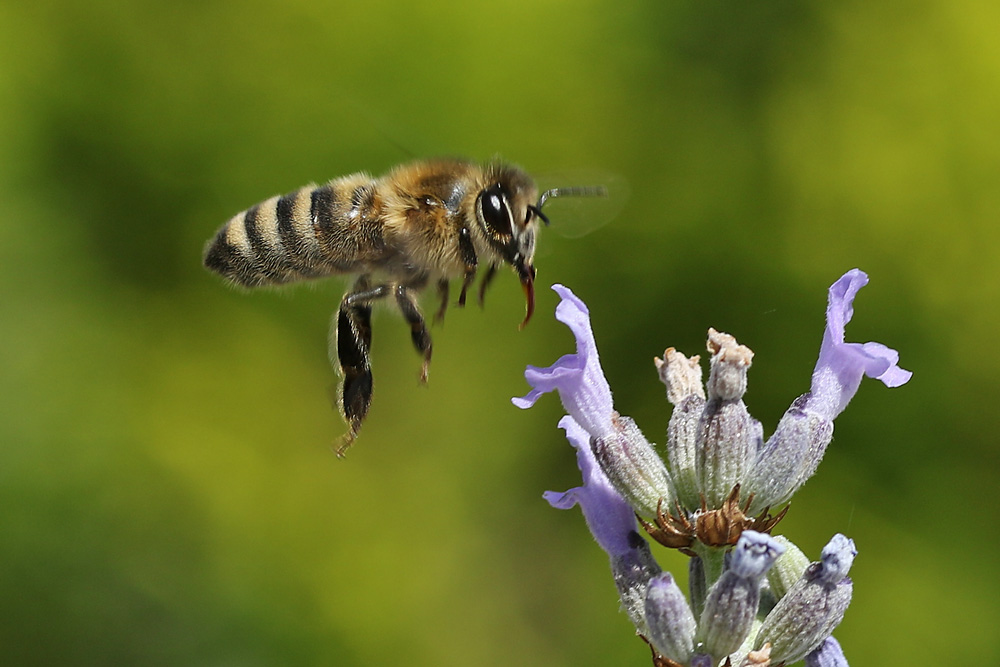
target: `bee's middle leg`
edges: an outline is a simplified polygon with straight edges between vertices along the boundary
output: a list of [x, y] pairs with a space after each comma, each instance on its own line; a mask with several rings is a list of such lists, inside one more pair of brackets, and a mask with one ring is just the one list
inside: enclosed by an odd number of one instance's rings
[[415, 348], [423, 355], [423, 362], [420, 377], [420, 383], [426, 383], [432, 350], [432, 341], [424, 319], [417, 304], [413, 291], [404, 285], [396, 285], [393, 289], [396, 300], [401, 312], [411, 328], [411, 338]]
[[440, 300], [440, 305], [434, 317], [434, 323], [437, 324], [443, 322], [448, 306], [449, 292], [449, 281], [445, 279], [438, 280], [437, 289]]

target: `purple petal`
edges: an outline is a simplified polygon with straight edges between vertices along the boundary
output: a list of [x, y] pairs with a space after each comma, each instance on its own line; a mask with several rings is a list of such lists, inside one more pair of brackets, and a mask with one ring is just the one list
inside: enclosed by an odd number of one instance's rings
[[856, 392], [864, 376], [878, 379], [890, 387], [900, 386], [909, 380], [912, 374], [898, 366], [899, 355], [896, 351], [879, 343], [871, 342], [862, 344], [845, 342], [845, 327], [853, 315], [853, 301], [858, 292], [868, 281], [867, 275], [859, 269], [852, 269], [830, 287], [826, 315], [827, 321], [818, 361], [813, 374], [811, 407], [832, 420], [842, 412]]
[[551, 366], [543, 368], [530, 366], [525, 370], [525, 378], [533, 389], [523, 397], [511, 399], [515, 406], [524, 409], [531, 407], [542, 394], [557, 390], [564, 407], [571, 417], [593, 437], [607, 437], [613, 430], [612, 423], [613, 407], [611, 391], [602, 371], [586, 305], [567, 288], [557, 284], [552, 287], [562, 299], [556, 310], [556, 318], [568, 326], [576, 338], [577, 353], [562, 356]]
[[553, 508], [568, 510], [579, 503], [587, 524], [597, 542], [611, 556], [620, 556], [632, 550], [628, 537], [636, 528], [635, 515], [628, 503], [617, 493], [600, 468], [591, 450], [589, 434], [570, 416], [564, 416], [558, 425], [564, 429], [568, 440], [577, 451], [577, 462], [583, 478], [583, 486], [570, 489], [563, 493], [547, 491], [542, 495]]

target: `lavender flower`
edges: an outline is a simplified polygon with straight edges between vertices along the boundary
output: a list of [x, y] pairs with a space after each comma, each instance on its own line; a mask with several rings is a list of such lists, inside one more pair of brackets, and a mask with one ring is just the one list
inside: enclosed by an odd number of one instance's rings
[[868, 283], [868, 275], [859, 269], [853, 269], [840, 278], [829, 290], [827, 313], [827, 324], [817, 364], [813, 374], [811, 407], [831, 421], [842, 412], [856, 392], [863, 376], [878, 379], [888, 387], [898, 387], [907, 382], [913, 374], [898, 366], [899, 353], [878, 342], [858, 343], [845, 343], [845, 326], [853, 318], [853, 301], [859, 290]]
[[624, 555], [632, 549], [628, 536], [637, 529], [634, 513], [628, 504], [614, 489], [598, 465], [590, 446], [588, 434], [571, 416], [564, 416], [559, 423], [559, 427], [565, 430], [567, 439], [577, 451], [577, 463], [583, 478], [583, 486], [570, 489], [563, 493], [547, 491], [542, 495], [553, 508], [568, 509], [579, 504], [587, 524], [599, 545], [612, 557]]
[[523, 409], [531, 407], [543, 393], [557, 391], [568, 414], [594, 438], [608, 437], [613, 433], [612, 418], [614, 412], [610, 388], [601, 368], [586, 305], [567, 288], [557, 284], [552, 288], [562, 299], [556, 310], [556, 319], [567, 325], [576, 337], [577, 353], [563, 356], [550, 367], [542, 368], [529, 366], [525, 372], [525, 377], [533, 389], [523, 397], [511, 399], [516, 406]]
[[531, 407], [543, 393], [557, 391], [566, 411], [591, 437], [591, 447], [601, 468], [620, 494], [627, 499], [635, 511], [646, 516], [654, 516], [661, 502], [669, 507], [675, 498], [672, 483], [664, 464], [632, 420], [615, 412], [609, 387], [601, 368], [586, 305], [563, 285], [554, 285], [553, 289], [563, 298], [556, 310], [556, 317], [570, 328], [576, 339], [577, 353], [565, 355], [548, 368], [528, 367], [524, 375], [533, 388], [525, 397], [511, 399], [514, 405], [523, 409]]
[[814, 474], [833, 436], [833, 421], [844, 409], [856, 392], [864, 375], [878, 379], [889, 387], [897, 387], [907, 382], [913, 374], [898, 366], [899, 353], [879, 343], [871, 342], [862, 344], [845, 342], [845, 326], [853, 316], [853, 301], [858, 292], [868, 281], [867, 275], [858, 269], [852, 269], [830, 287], [828, 295], [827, 320], [818, 360], [812, 376], [811, 391], [795, 400], [780, 421], [777, 429], [760, 452], [747, 484], [747, 490], [755, 493], [756, 500], [750, 511], [785, 502]]
[[[845, 327], [853, 315], [853, 300], [868, 277], [855, 268], [830, 287], [825, 331], [809, 392], [794, 400], [767, 442], [761, 424], [749, 414], [743, 400], [753, 353], [730, 335], [709, 330], [710, 373], [705, 392], [697, 357], [688, 358], [671, 348], [655, 363], [673, 409], [667, 433], [667, 465], [657, 454], [634, 421], [615, 412], [610, 389], [602, 371], [586, 305], [561, 284], [553, 287], [562, 299], [555, 314], [574, 334], [577, 350], [545, 368], [529, 367], [525, 374], [532, 391], [512, 401], [520, 408], [530, 408], [542, 394], [555, 390], [569, 415], [559, 422], [575, 449], [584, 484], [564, 493], [546, 492], [545, 497], [554, 507], [566, 509], [579, 504], [592, 534], [607, 554], [623, 606], [638, 631], [654, 649], [654, 664], [707, 667], [728, 659], [732, 664], [790, 663], [804, 658], [811, 667], [846, 667], [847, 663], [832, 633], [841, 620], [853, 594], [851, 580], [846, 576], [856, 554], [853, 542], [839, 534], [824, 549], [821, 560], [811, 564], [790, 540], [768, 536], [785, 511], [771, 517], [767, 507], [785, 502], [814, 473], [833, 435], [833, 422], [855, 394], [864, 375], [896, 388], [912, 375], [898, 366], [899, 353], [879, 343], [845, 343]], [[662, 573], [646, 542], [636, 531], [636, 518], [657, 542], [691, 556], [689, 604], [669, 573]]]
[[644, 611], [647, 584], [651, 578], [659, 574], [661, 570], [649, 550], [648, 545], [636, 531], [636, 519], [631, 507], [615, 490], [595, 460], [587, 432], [568, 415], [559, 421], [559, 427], [564, 429], [568, 440], [577, 451], [577, 462], [585, 484], [562, 493], [547, 491], [542, 495], [554, 509], [569, 509], [578, 504], [594, 538], [609, 556], [613, 575], [623, 608], [641, 633], [647, 633]]

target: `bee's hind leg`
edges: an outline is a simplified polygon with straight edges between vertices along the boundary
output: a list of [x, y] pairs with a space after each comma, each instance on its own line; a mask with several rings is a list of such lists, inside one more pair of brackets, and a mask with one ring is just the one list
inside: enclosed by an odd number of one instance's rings
[[370, 363], [371, 331], [371, 301], [386, 296], [389, 287], [382, 285], [371, 288], [366, 278], [361, 276], [350, 293], [343, 298], [336, 319], [336, 354], [341, 376], [338, 398], [340, 410], [350, 429], [341, 439], [336, 451], [338, 457], [343, 458], [347, 450], [353, 443], [369, 410], [372, 396], [373, 384]]
[[393, 289], [396, 300], [401, 312], [411, 328], [411, 338], [415, 348], [423, 355], [423, 362], [420, 377], [420, 383], [426, 383], [432, 351], [432, 341], [424, 319], [417, 304], [413, 290], [403, 285], [396, 285]]

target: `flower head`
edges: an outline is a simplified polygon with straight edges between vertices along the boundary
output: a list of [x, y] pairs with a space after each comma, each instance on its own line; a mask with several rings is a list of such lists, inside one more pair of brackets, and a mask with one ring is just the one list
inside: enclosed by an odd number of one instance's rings
[[[599, 359], [586, 305], [565, 286], [553, 286], [562, 299], [555, 314], [574, 334], [577, 349], [546, 368], [530, 367], [524, 372], [532, 391], [512, 402], [520, 408], [530, 408], [543, 393], [556, 391], [568, 414], [560, 423], [576, 452], [584, 484], [563, 493], [545, 492], [551, 506], [566, 509], [579, 504], [593, 536], [610, 557], [611, 569], [625, 612], [652, 649], [654, 665], [709, 667], [725, 662], [746, 665], [786, 664], [802, 659], [818, 667], [847, 667], [842, 651], [831, 635], [850, 603], [854, 586], [847, 575], [856, 554], [853, 542], [840, 534], [834, 537], [814, 564], [789, 540], [768, 535], [789, 508], [770, 514], [770, 507], [786, 502], [815, 471], [833, 435], [833, 422], [853, 397], [865, 375], [893, 387], [906, 383], [912, 374], [898, 366], [898, 353], [879, 343], [845, 343], [845, 327], [853, 315], [853, 299], [868, 277], [855, 268], [830, 286], [826, 325], [810, 391], [794, 400], [766, 442], [761, 424], [750, 415], [743, 401], [753, 352], [730, 335], [709, 330], [710, 374], [704, 388], [697, 356], [689, 359], [670, 347], [655, 363], [673, 410], [667, 430], [666, 464], [632, 419], [617, 413]], [[662, 573], [646, 542], [636, 531], [636, 519], [658, 543], [690, 555], [689, 604], [669, 573]]]

